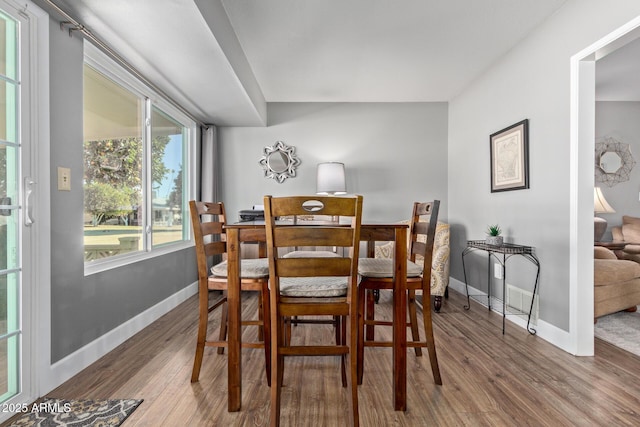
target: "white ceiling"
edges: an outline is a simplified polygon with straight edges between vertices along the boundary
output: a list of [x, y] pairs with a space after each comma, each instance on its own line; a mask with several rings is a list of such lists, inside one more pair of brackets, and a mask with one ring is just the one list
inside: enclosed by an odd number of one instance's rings
[[[637, 38], [618, 48], [602, 58], [597, 60], [596, 65], [596, 99], [599, 101], [640, 101], [640, 38]], [[639, 37], [637, 30], [632, 36]]]
[[[53, 0], [100, 39], [108, 44], [202, 122], [224, 125], [264, 125], [266, 121], [266, 102], [378, 102], [449, 101], [563, 4], [566, 0], [321, 0]], [[35, 0], [42, 5], [50, 0]]]
[[379, 0], [325, 0], [321, 1], [279, 0], [221, 0], [266, 99], [271, 102], [339, 101], [354, 102], [449, 101], [498, 58], [503, 55], [565, 2], [558, 0], [407, 0], [401, 1]]

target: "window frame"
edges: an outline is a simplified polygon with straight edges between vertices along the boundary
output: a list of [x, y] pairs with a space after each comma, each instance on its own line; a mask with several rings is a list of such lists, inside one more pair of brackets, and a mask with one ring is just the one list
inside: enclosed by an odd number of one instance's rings
[[[143, 100], [143, 163], [143, 202], [145, 207], [144, 222], [142, 237], [144, 244], [143, 249], [136, 251], [92, 261], [84, 261], [84, 272], [85, 276], [124, 266], [189, 248], [193, 246], [193, 237], [189, 228], [185, 231], [184, 227], [188, 227], [188, 201], [195, 197], [196, 165], [196, 122], [181, 111], [172, 103], [154, 90], [143, 83], [91, 43], [85, 40], [84, 45], [84, 57], [83, 66], [88, 65], [131, 92]], [[152, 242], [152, 228], [153, 222], [151, 168], [151, 132], [152, 128], [151, 117], [152, 106], [157, 108], [184, 126], [187, 141], [183, 143], [183, 157], [185, 165], [183, 165], [183, 185], [187, 188], [183, 193], [182, 207], [183, 217], [183, 240], [153, 247]]]

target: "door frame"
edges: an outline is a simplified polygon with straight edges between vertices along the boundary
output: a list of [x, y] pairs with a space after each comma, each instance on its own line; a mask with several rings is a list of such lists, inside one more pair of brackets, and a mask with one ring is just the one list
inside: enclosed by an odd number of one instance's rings
[[32, 67], [31, 79], [32, 87], [37, 88], [31, 92], [31, 100], [32, 162], [32, 169], [36, 184], [34, 203], [37, 209], [32, 238], [34, 243], [31, 254], [34, 261], [32, 271], [32, 288], [33, 292], [31, 317], [32, 333], [32, 367], [31, 389], [34, 395], [31, 401], [50, 391], [45, 386], [50, 383], [49, 379], [51, 362], [51, 211], [50, 142], [49, 35], [49, 14], [29, 0], [25, 1], [33, 18], [31, 55]]
[[570, 277], [570, 335], [572, 352], [579, 356], [594, 356], [594, 319], [593, 236], [593, 200], [595, 149], [595, 73], [596, 61], [636, 38], [640, 37], [640, 15], [571, 57], [570, 138], [570, 257], [569, 261]]

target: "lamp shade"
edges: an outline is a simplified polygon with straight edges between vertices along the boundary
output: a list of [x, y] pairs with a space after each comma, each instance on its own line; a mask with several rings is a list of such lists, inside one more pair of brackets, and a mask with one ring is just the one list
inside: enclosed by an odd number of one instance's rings
[[615, 210], [610, 206], [606, 200], [603, 195], [600, 187], [594, 187], [594, 213], [615, 213]]
[[335, 162], [329, 162], [325, 163], [321, 163], [317, 165], [317, 194], [335, 195], [336, 194], [346, 194], [345, 169], [343, 163]]

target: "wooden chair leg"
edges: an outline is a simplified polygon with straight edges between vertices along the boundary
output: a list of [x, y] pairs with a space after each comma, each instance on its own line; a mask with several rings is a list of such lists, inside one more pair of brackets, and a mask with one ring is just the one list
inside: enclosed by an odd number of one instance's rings
[[[227, 339], [228, 312], [228, 304], [225, 303], [222, 308], [219, 338], [220, 341], [226, 341]], [[224, 354], [224, 347], [220, 347], [216, 350], [218, 354]], [[226, 290], [224, 293], [226, 297]]]
[[258, 328], [258, 341], [264, 342], [264, 327], [262, 326], [264, 323], [264, 312], [263, 301], [262, 296], [258, 296], [258, 318], [261, 324]]
[[358, 385], [362, 384], [363, 378], [364, 350], [364, 330], [365, 308], [365, 295], [366, 291], [364, 287], [359, 285], [358, 290], [357, 314], [358, 330], [356, 348], [356, 365], [357, 373], [356, 380]]
[[345, 357], [348, 361], [348, 374], [347, 385], [350, 396], [349, 413], [350, 422], [353, 427], [359, 427], [358, 390], [357, 384], [358, 380], [358, 357], [356, 351], [358, 344], [358, 314], [353, 312], [346, 318], [342, 320], [346, 327], [344, 328], [345, 334], [345, 341], [349, 346], [349, 352]]
[[[420, 341], [417, 321], [417, 317], [415, 297], [415, 290], [407, 290], [408, 298], [408, 307], [412, 337], [414, 342], [418, 342]], [[415, 347], [414, 349], [417, 357], [422, 357], [422, 351], [420, 347]]]
[[[347, 320], [345, 317], [335, 316], [336, 324], [336, 330], [337, 337], [336, 345], [347, 345]], [[341, 378], [343, 387], [348, 387], [347, 373], [349, 365], [346, 355], [341, 356]]]
[[284, 359], [280, 352], [280, 348], [284, 343], [283, 330], [284, 332], [284, 323], [282, 318], [271, 313], [271, 365], [271, 386], [270, 395], [271, 399], [270, 420], [270, 426], [277, 427], [280, 425], [280, 415], [281, 393], [283, 375]]
[[[423, 304], [423, 316], [426, 339], [430, 362], [435, 384], [442, 385], [442, 381], [439, 369], [434, 338], [430, 304]], [[429, 292], [423, 292], [423, 299], [426, 300], [430, 299]]]
[[291, 344], [292, 328], [292, 318], [285, 318], [283, 322], [284, 346], [290, 346]]
[[[367, 290], [366, 295], [366, 314], [365, 319], [370, 320], [375, 320], [375, 298], [373, 290]], [[368, 325], [365, 327], [366, 331], [366, 341], [374, 341], [375, 337], [375, 325]]]
[[[199, 297], [199, 309], [198, 330], [196, 348], [192, 372], [191, 383], [199, 381], [199, 375], [201, 368], [203, 358], [205, 343], [207, 335], [208, 319], [209, 309], [208, 311], [209, 301], [209, 297], [208, 292], [200, 292]], [[226, 303], [224, 305], [226, 308]]]
[[267, 385], [271, 387], [271, 368], [272, 370], [271, 361], [271, 324], [269, 296], [269, 288], [265, 285], [261, 292], [260, 299], [262, 303], [263, 310], [264, 338], [265, 362], [265, 368], [267, 379]]

